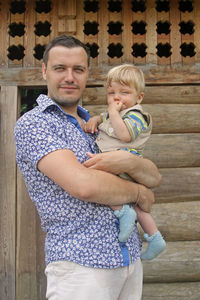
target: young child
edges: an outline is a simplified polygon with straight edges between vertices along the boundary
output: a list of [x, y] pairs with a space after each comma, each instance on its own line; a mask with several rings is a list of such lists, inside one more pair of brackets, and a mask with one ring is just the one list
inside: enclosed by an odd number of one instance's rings
[[[91, 118], [85, 125], [85, 131], [93, 133], [100, 131], [96, 142], [101, 152], [116, 150], [123, 150], [128, 151], [136, 155], [142, 156], [142, 152], [145, 144], [150, 136], [152, 128], [152, 121], [151, 117], [148, 113], [144, 112], [140, 104], [143, 101], [145, 84], [143, 72], [141, 70], [130, 64], [125, 64], [112, 68], [108, 73], [106, 83], [107, 94], [108, 112]], [[136, 219], [137, 219], [145, 233], [144, 232], [144, 237], [148, 243], [147, 250], [141, 254], [141, 259], [146, 260], [150, 260], [154, 258], [164, 250], [166, 246], [166, 244], [151, 215], [143, 211], [136, 205], [134, 207], [127, 204], [120, 207], [114, 206], [111, 207], [114, 211], [115, 216], [119, 219], [120, 229], [119, 238], [120, 242], [125, 242], [129, 237], [133, 229]], [[120, 174], [120, 177], [130, 180], [133, 180], [126, 174]]]

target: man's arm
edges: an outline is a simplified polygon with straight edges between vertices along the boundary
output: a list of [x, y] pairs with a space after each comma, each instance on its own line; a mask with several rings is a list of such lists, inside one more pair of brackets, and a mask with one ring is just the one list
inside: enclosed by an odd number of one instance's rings
[[38, 169], [42, 172], [57, 184], [73, 196], [81, 200], [89, 202], [93, 202], [106, 205], [121, 205], [127, 203], [137, 203], [145, 211], [149, 212], [154, 201], [154, 196], [151, 190], [141, 185], [128, 181], [122, 179], [110, 173], [92, 168], [88, 168], [79, 163], [72, 151], [65, 149], [63, 150], [59, 150], [52, 152], [41, 159], [38, 164]]
[[159, 186], [161, 182], [161, 175], [158, 170], [155, 164], [151, 161], [138, 156], [132, 154], [127, 151], [113, 151], [104, 153], [94, 154], [88, 153], [89, 159], [83, 164], [88, 168], [106, 171], [117, 175], [121, 173], [127, 173], [131, 177], [137, 182], [146, 186], [146, 187], [153, 188]]

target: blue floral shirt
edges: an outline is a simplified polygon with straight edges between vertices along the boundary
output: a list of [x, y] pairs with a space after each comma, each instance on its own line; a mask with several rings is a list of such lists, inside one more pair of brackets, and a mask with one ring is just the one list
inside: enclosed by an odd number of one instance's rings
[[[45, 251], [46, 257], [46, 264], [60, 260], [65, 260], [75, 262], [81, 265], [97, 268], [115, 268], [129, 265], [130, 262], [134, 262], [140, 255], [141, 249], [141, 242], [136, 225], [131, 236], [125, 244], [118, 241], [119, 223], [113, 213], [112, 209], [106, 206], [79, 200], [68, 193], [37, 169], [37, 165], [40, 159], [51, 152], [60, 149], [68, 149], [74, 152], [80, 163], [82, 163], [88, 158], [85, 152], [98, 152], [95, 142], [96, 136], [89, 133], [84, 134], [75, 118], [65, 113], [58, 105], [45, 95], [40, 95], [37, 100], [38, 104], [35, 108], [23, 115], [17, 122], [15, 128], [16, 154], [17, 163], [24, 177], [25, 181], [30, 197], [35, 204], [41, 219], [42, 228], [46, 233]], [[85, 109], [79, 106], [78, 111], [79, 115], [86, 121], [89, 119], [89, 115]]]

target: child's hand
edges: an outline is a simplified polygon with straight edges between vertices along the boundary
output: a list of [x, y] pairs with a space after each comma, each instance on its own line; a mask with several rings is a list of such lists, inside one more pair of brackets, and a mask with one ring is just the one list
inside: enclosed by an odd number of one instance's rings
[[100, 116], [95, 116], [91, 118], [90, 118], [86, 124], [84, 126], [84, 130], [85, 132], [96, 133], [98, 132], [98, 126], [100, 123]]
[[117, 111], [118, 112], [120, 112], [122, 110], [122, 106], [123, 106], [122, 102], [118, 101], [113, 101], [113, 102], [109, 104], [108, 109], [108, 111], [109, 113]]

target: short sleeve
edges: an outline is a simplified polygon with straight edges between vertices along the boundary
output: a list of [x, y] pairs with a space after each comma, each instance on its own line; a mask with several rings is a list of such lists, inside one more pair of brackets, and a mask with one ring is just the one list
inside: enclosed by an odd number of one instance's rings
[[140, 134], [144, 131], [147, 129], [147, 124], [143, 116], [140, 112], [136, 111], [129, 111], [125, 116], [124, 114], [123, 119], [128, 129], [131, 136], [133, 142]]
[[56, 126], [52, 124], [50, 125], [46, 120], [40, 121], [30, 121], [26, 118], [23, 122], [19, 121], [16, 125], [15, 130], [16, 154], [17, 162], [24, 161], [28, 161], [32, 163], [36, 167], [40, 159], [51, 152], [55, 151], [59, 149], [64, 149], [68, 147], [67, 139], [63, 136], [64, 134], [63, 130], [59, 130]]

